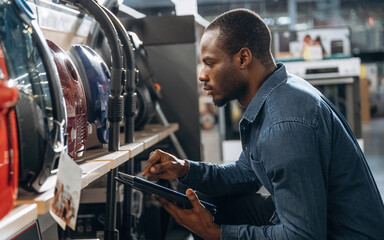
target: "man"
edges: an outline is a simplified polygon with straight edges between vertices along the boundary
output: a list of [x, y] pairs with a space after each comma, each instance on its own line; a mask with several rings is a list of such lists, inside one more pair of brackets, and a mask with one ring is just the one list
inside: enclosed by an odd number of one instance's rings
[[[234, 217], [231, 223], [229, 217], [223, 220], [215, 218], [201, 205], [195, 192], [189, 188], [186, 193], [193, 206], [190, 210], [182, 209], [164, 200], [160, 200], [164, 208], [174, 217], [176, 221], [204, 239], [384, 239], [384, 206], [370, 170], [355, 138], [344, 118], [327, 99], [306, 81], [287, 72], [283, 63], [275, 64], [270, 50], [271, 40], [269, 29], [259, 16], [253, 12], [243, 9], [238, 9], [222, 14], [207, 27], [201, 41], [201, 57], [204, 65], [199, 78], [217, 106], [222, 106], [231, 100], [236, 99], [246, 108], [240, 126], [242, 153], [236, 162], [224, 165], [213, 165], [206, 163], [181, 160], [167, 153], [157, 150], [151, 154], [142, 174], [152, 180], [160, 179], [178, 179], [184, 184], [210, 196], [230, 196], [226, 199], [231, 201], [240, 196], [249, 196], [248, 200], [243, 198], [244, 204], [227, 204], [227, 209], [222, 213]], [[262, 185], [272, 194], [270, 198], [263, 199], [256, 193]], [[225, 212], [232, 207], [234, 213]], [[243, 210], [240, 214], [236, 214], [237, 209]]]

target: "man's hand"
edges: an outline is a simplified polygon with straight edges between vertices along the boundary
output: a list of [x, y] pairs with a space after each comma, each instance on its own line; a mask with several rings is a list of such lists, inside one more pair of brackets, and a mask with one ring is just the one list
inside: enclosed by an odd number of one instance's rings
[[144, 176], [148, 175], [148, 180], [155, 181], [159, 179], [173, 179], [180, 178], [184, 177], [187, 173], [189, 169], [188, 163], [187, 161], [178, 159], [174, 156], [158, 149], [151, 153], [142, 174]]
[[185, 192], [193, 207], [192, 209], [183, 209], [168, 201], [159, 197], [158, 199], [167, 212], [173, 216], [177, 223], [178, 223], [206, 240], [213, 240], [220, 239], [220, 226], [214, 223], [214, 218], [211, 214], [200, 202], [196, 194], [192, 189], [189, 189]]

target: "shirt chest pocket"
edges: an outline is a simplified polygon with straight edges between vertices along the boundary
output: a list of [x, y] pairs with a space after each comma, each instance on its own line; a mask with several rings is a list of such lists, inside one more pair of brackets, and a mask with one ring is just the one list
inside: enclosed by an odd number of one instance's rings
[[255, 159], [253, 153], [249, 153], [251, 154], [249, 155], [252, 168], [254, 170], [260, 181], [264, 186], [270, 193], [274, 193], [273, 192], [272, 184], [266, 173], [266, 171], [263, 162]]

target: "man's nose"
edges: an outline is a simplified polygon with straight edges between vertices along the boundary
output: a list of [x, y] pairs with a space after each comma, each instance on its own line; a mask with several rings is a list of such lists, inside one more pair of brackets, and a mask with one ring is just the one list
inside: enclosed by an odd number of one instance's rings
[[205, 82], [209, 80], [208, 76], [204, 70], [205, 69], [202, 69], [199, 74], [199, 78], [198, 76], [199, 81]]

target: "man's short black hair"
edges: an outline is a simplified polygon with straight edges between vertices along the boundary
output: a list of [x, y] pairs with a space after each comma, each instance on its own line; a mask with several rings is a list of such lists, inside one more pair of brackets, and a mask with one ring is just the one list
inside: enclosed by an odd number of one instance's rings
[[214, 30], [219, 29], [220, 33], [219, 38], [221, 45], [220, 47], [230, 55], [234, 54], [244, 47], [249, 48], [253, 55], [263, 63], [268, 64], [270, 59], [271, 45], [271, 34], [269, 29], [265, 23], [259, 15], [252, 11], [247, 9], [235, 9], [224, 13], [212, 21], [205, 31]]

